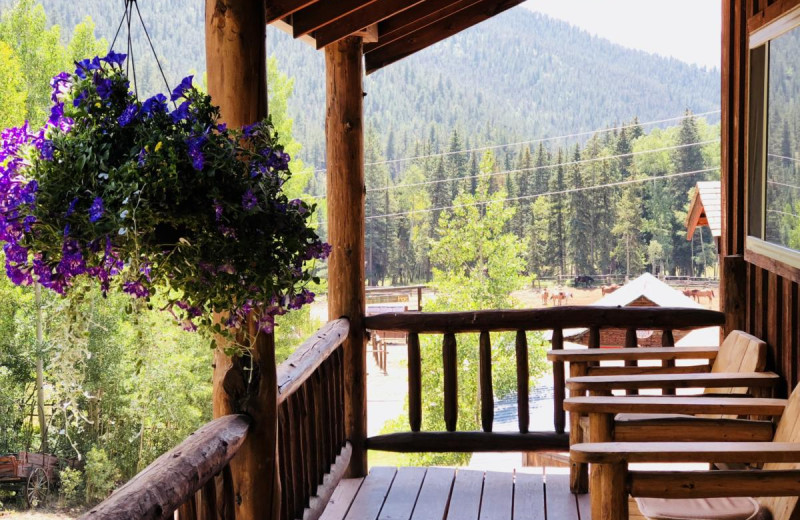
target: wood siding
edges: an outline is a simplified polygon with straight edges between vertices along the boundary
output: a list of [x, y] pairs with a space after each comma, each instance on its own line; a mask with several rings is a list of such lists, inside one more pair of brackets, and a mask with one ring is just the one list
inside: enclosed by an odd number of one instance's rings
[[748, 37], [751, 32], [777, 20], [800, 4], [800, 0], [723, 0], [722, 5], [722, 140], [722, 203], [723, 235], [721, 243], [721, 257], [731, 261], [745, 262], [738, 276], [730, 275], [721, 284], [721, 291], [734, 293], [744, 304], [739, 306], [729, 305], [723, 294], [722, 301], [726, 302], [725, 312], [730, 315], [727, 328], [738, 326], [768, 343], [768, 367], [782, 375], [785, 384], [782, 393], [798, 384], [800, 373], [798, 362], [798, 349], [800, 345], [800, 316], [798, 282], [792, 271], [772, 261], [748, 253], [744, 261], [747, 214], [747, 145], [747, 61], [749, 50]]

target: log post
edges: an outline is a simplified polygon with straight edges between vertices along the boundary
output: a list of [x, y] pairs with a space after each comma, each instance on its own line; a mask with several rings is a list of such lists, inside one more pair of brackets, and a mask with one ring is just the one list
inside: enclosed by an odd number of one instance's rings
[[[213, 386], [213, 410], [215, 418], [237, 412], [247, 413], [253, 421], [248, 437], [230, 464], [236, 520], [253, 520], [278, 517], [280, 509], [280, 480], [278, 475], [277, 414], [277, 383], [273, 335], [256, 332], [255, 318], [250, 316], [246, 330], [238, 330], [238, 335], [249, 347], [249, 359], [227, 357], [220, 349], [215, 352]], [[264, 2], [257, 0], [205, 0], [206, 57], [208, 65], [208, 92], [221, 111], [221, 120], [233, 129], [262, 120], [268, 113], [266, 74], [266, 19]], [[252, 360], [253, 371], [245, 370]]]
[[746, 263], [741, 255], [730, 255], [722, 257], [722, 274], [720, 282], [720, 293], [721, 309], [725, 314], [725, 324], [721, 332], [721, 338], [727, 337], [733, 330], [745, 330], [746, 288], [747, 279], [746, 272]]
[[365, 197], [363, 131], [362, 41], [360, 37], [348, 37], [325, 47], [326, 77], [327, 202], [328, 240], [332, 247], [328, 265], [329, 281], [328, 310], [330, 318], [349, 317], [351, 325], [349, 337], [343, 344], [344, 359], [345, 433], [353, 448], [350, 466], [346, 477], [360, 477], [366, 475], [367, 468], [365, 442], [366, 438], [366, 364], [363, 319], [365, 308], [365, 277], [364, 254], [365, 220]]

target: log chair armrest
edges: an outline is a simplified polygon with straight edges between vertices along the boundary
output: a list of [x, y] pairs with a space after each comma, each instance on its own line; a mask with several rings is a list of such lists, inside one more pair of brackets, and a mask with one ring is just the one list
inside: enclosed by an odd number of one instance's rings
[[585, 349], [551, 350], [547, 352], [547, 359], [551, 361], [572, 362], [611, 361], [630, 360], [675, 360], [679, 359], [712, 360], [716, 358], [718, 347], [639, 347], [641, 348]]
[[618, 442], [584, 443], [573, 445], [570, 450], [570, 456], [573, 461], [584, 463], [609, 464], [632, 463], [800, 463], [800, 443], [752, 442], [730, 442], [726, 443], [714, 442], [634, 442], [630, 443]]
[[571, 397], [564, 400], [564, 409], [572, 413], [587, 414], [647, 413], [698, 414], [747, 415], [768, 416], [780, 416], [788, 403], [786, 399], [729, 397], [633, 396], [596, 396], [594, 397]]
[[747, 373], [735, 372], [731, 373], [715, 372], [717, 373], [675, 374], [646, 374], [603, 376], [583, 376], [566, 379], [567, 389], [581, 391], [603, 391], [637, 389], [712, 388], [730, 387], [767, 388], [772, 388], [781, 381], [780, 375], [770, 372], [761, 372]]

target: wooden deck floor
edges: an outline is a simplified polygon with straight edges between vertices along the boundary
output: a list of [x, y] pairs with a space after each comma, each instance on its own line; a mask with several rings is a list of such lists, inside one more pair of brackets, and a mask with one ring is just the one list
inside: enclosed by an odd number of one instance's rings
[[588, 495], [575, 496], [569, 492], [568, 475], [514, 472], [486, 472], [466, 469], [403, 467], [375, 467], [364, 479], [345, 479], [337, 487], [322, 517], [323, 520], [584, 520], [590, 520], [590, 513]]

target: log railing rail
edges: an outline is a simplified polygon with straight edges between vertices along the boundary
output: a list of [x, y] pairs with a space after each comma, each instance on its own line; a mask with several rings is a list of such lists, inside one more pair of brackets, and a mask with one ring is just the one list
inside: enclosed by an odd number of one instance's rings
[[[352, 447], [345, 438], [344, 417], [344, 374], [342, 344], [349, 334], [349, 321], [343, 318], [327, 323], [277, 368], [277, 435], [278, 473], [280, 481], [280, 520], [300, 518], [314, 520], [319, 518], [350, 462]], [[224, 416], [204, 425], [175, 448], [160, 457], [104, 501], [84, 515], [80, 520], [149, 520], [173, 518], [176, 511], [180, 520], [234, 520], [237, 499], [229, 463], [243, 443], [252, 422], [246, 414]], [[270, 513], [263, 518], [273, 520]]]
[[[551, 344], [554, 351], [564, 349], [564, 329], [588, 329], [589, 348], [599, 348], [601, 329], [620, 329], [625, 331], [625, 347], [637, 347], [637, 330], [658, 330], [662, 332], [662, 345], [674, 346], [673, 331], [724, 325], [724, 314], [715, 311], [679, 308], [605, 307], [564, 307], [544, 309], [467, 311], [463, 312], [387, 313], [365, 317], [365, 327], [370, 330], [401, 331], [408, 333], [409, 432], [375, 436], [367, 439], [367, 448], [399, 452], [456, 451], [547, 451], [567, 449], [568, 440], [565, 434], [566, 420], [563, 404], [565, 397], [565, 367], [562, 361], [553, 361], [554, 395], [554, 432], [529, 432], [529, 386], [528, 348], [526, 332], [552, 330]], [[518, 433], [493, 433], [494, 398], [492, 385], [490, 332], [505, 332], [516, 331]], [[457, 431], [458, 412], [457, 389], [457, 334], [476, 333], [480, 334], [478, 352], [481, 432]], [[422, 432], [422, 407], [420, 334], [443, 334], [442, 352], [445, 432]]]
[[344, 358], [341, 346], [349, 332], [349, 320], [342, 318], [328, 323], [294, 352], [277, 370], [278, 392], [278, 433], [279, 473], [282, 486], [280, 516], [282, 520], [319, 518], [350, 462], [352, 449], [345, 436], [344, 399]]
[[[230, 415], [215, 420], [201, 427], [175, 448], [164, 454], [116, 491], [107, 499], [82, 516], [80, 520], [151, 520], [172, 518], [175, 510], [181, 507], [182, 517], [190, 510], [195, 517], [210, 518], [233, 518], [232, 511], [226, 514], [225, 509], [234, 507], [234, 496], [230, 481], [228, 465], [247, 435], [250, 421], [246, 415]], [[214, 476], [218, 476], [221, 486], [215, 483]]]

